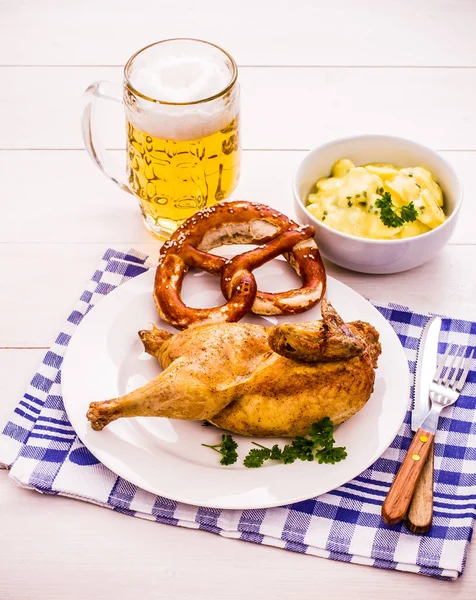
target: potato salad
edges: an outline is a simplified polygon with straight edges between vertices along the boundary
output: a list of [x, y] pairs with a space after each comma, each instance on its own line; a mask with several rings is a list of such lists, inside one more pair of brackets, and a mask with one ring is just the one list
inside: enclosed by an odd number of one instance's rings
[[446, 217], [443, 211], [443, 197], [442, 190], [429, 171], [422, 167], [403, 168], [389, 164], [373, 163], [358, 167], [347, 159], [340, 159], [333, 165], [330, 177], [322, 177], [316, 183], [314, 192], [309, 194], [307, 208], [312, 215], [332, 228], [354, 236], [376, 239], [398, 239], [416, 236], [429, 231], [444, 222]]

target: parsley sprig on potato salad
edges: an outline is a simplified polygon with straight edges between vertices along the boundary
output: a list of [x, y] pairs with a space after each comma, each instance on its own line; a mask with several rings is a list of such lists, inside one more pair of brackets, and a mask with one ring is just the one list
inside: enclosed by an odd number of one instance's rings
[[[270, 448], [252, 441], [257, 448], [251, 449], [243, 462], [244, 466], [248, 468], [259, 468], [268, 460], [277, 461], [287, 465], [293, 463], [297, 460], [306, 461], [317, 461], [321, 464], [334, 464], [345, 459], [347, 455], [345, 447], [334, 447], [335, 441], [333, 436], [334, 426], [332, 420], [327, 417], [313, 424], [308, 437], [298, 436], [290, 443], [281, 448], [276, 444]], [[222, 435], [222, 441], [214, 445], [201, 444], [220, 453], [222, 457], [219, 464], [226, 465], [234, 464], [238, 460], [237, 444], [230, 435]]]
[[352, 235], [374, 239], [398, 239], [412, 237], [430, 231], [445, 221], [446, 217], [443, 211], [443, 197], [442, 190], [429, 171], [422, 167], [403, 168], [388, 164], [369, 164], [358, 167], [348, 159], [340, 159], [333, 165], [330, 177], [322, 177], [315, 183], [315, 191], [309, 195], [307, 208], [312, 215], [332, 228]]
[[404, 223], [410, 223], [416, 220], [418, 216], [418, 213], [414, 205], [413, 201], [405, 205], [398, 207], [393, 204], [391, 195], [387, 192], [382, 192], [382, 196], [376, 200], [375, 204], [380, 210], [380, 220], [388, 227], [396, 228], [397, 227], [402, 227]]

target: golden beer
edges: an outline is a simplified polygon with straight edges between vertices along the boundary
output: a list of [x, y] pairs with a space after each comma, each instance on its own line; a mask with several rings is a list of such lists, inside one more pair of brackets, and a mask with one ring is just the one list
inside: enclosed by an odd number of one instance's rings
[[[240, 97], [237, 65], [228, 53], [212, 43], [196, 39], [179, 38], [160, 41], [141, 49], [130, 58], [125, 66], [122, 86], [104, 81], [95, 82], [89, 86], [85, 93], [87, 101], [83, 113], [82, 128], [85, 145], [92, 160], [121, 189], [135, 196], [140, 206], [145, 226], [159, 238], [168, 238], [183, 222], [197, 211], [224, 199], [233, 191], [238, 182], [240, 157], [239, 123]], [[123, 103], [126, 117], [126, 169], [111, 159], [97, 134], [94, 116], [98, 102], [105, 100]]]
[[178, 140], [156, 137], [135, 127], [129, 120], [127, 124], [127, 168], [130, 188], [139, 199], [145, 222], [151, 231], [164, 230], [172, 232], [186, 219], [198, 210], [222, 200], [228, 196], [236, 187], [239, 176], [240, 153], [239, 134], [239, 118], [237, 115], [233, 120], [219, 130], [196, 139]]

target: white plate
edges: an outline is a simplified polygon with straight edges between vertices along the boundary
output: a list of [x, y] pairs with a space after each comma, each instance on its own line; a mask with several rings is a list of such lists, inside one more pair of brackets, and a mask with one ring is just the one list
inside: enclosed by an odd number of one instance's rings
[[[287, 504], [316, 496], [343, 485], [371, 465], [387, 448], [397, 433], [406, 412], [409, 400], [409, 379], [407, 362], [401, 345], [393, 329], [373, 306], [353, 290], [329, 277], [327, 297], [346, 321], [360, 319], [372, 323], [380, 333], [383, 350], [379, 360], [374, 392], [363, 409], [335, 430], [336, 444], [347, 448], [348, 459], [334, 465], [300, 462], [289, 465], [270, 463], [259, 469], [246, 469], [241, 462], [252, 446], [249, 438], [233, 435], [239, 446], [239, 461], [228, 468], [219, 464], [220, 455], [200, 444], [220, 442], [222, 432], [214, 427], [204, 427], [201, 422], [145, 417], [117, 420], [100, 432], [92, 430], [85, 416], [90, 402], [120, 396], [142, 385], [160, 372], [158, 361], [144, 353], [137, 332], [153, 323], [175, 332], [172, 328], [160, 321], [152, 297], [154, 268], [123, 285], [105, 298], [85, 317], [72, 338], [63, 364], [62, 381], [64, 404], [70, 420], [80, 439], [99, 460], [117, 474], [143, 489], [181, 502], [208, 507], [236, 509], [262, 508]], [[183, 292], [184, 301], [191, 306], [214, 306], [224, 302], [216, 278], [200, 271], [187, 275]], [[283, 260], [274, 260], [260, 268], [256, 273], [260, 290], [279, 291], [296, 287], [296, 276]], [[249, 317], [248, 322], [268, 324], [282, 320], [293, 321], [312, 320], [320, 317], [320, 309], [316, 307], [301, 315], [275, 318]], [[286, 442], [279, 439], [254, 439], [268, 445]]]

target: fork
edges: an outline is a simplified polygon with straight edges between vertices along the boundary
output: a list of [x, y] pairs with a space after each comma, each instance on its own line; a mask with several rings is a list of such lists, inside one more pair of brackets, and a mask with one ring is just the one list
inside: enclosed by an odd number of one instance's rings
[[[451, 354], [452, 345], [448, 344], [446, 352], [438, 366], [430, 386], [431, 409], [415, 434], [408, 451], [391, 486], [382, 506], [382, 517], [385, 523], [392, 525], [401, 521], [407, 512], [410, 502], [436, 433], [439, 417], [442, 410], [456, 402], [459, 397], [467, 378], [474, 353], [474, 349], [466, 359], [467, 347], [457, 346], [455, 352]], [[449, 357], [451, 362], [446, 366]]]

